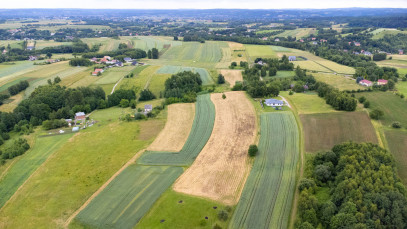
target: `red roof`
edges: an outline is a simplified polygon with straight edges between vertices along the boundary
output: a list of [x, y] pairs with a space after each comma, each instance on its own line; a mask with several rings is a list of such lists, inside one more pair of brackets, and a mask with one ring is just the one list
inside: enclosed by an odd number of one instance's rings
[[100, 72], [104, 70], [102, 69], [96, 69], [93, 71], [98, 72]]
[[360, 82], [362, 83], [371, 84], [372, 82], [368, 80], [361, 80]]

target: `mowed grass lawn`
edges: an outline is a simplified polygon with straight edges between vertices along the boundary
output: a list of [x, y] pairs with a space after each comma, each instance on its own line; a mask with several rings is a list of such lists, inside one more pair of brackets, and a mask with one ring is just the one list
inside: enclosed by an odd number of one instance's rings
[[71, 214], [75, 211], [104, 183], [132, 157], [139, 151], [149, 145], [164, 126], [163, 118], [137, 122], [124, 122], [116, 121], [124, 109], [116, 108], [108, 109], [94, 112], [91, 118], [101, 121], [93, 126], [78, 133], [58, 150], [30, 179], [22, 188], [14, 200], [0, 211], [0, 224], [2, 228], [56, 228], [61, 227]]
[[301, 123], [302, 121], [305, 140], [305, 151], [311, 153], [319, 151], [330, 150], [333, 146], [347, 141], [362, 142], [367, 142], [378, 143], [378, 142], [375, 130], [366, 112], [337, 112], [335, 113], [309, 114], [303, 115], [305, 114], [300, 115]]
[[403, 131], [399, 130], [387, 130], [386, 129], [385, 134], [389, 149], [395, 158], [396, 164], [398, 171], [398, 173], [404, 184], [407, 184], [407, 150], [406, 152], [407, 146], [407, 133], [404, 129]]
[[318, 82], [319, 81], [326, 83], [340, 90], [351, 90], [364, 89], [364, 87], [363, 87], [358, 84], [357, 84], [355, 80], [351, 78], [346, 78], [345, 76], [332, 74], [316, 73], [312, 73], [312, 74]]
[[406, 96], [407, 96], [407, 82], [398, 81], [400, 82], [396, 84], [396, 88], [398, 91]]
[[[178, 193], [170, 189], [165, 192], [146, 215], [141, 220], [136, 226], [135, 228], [175, 228], [179, 229], [202, 228], [206, 228], [208, 229], [213, 228], [213, 224], [217, 224], [223, 228], [227, 228], [228, 223], [232, 215], [232, 208], [228, 208], [228, 221], [223, 221], [219, 220], [217, 215], [221, 210], [225, 210], [226, 206], [217, 202], [211, 200], [200, 198]], [[166, 220], [163, 222], [160, 220]]]
[[326, 104], [326, 102], [323, 98], [319, 97], [316, 93], [312, 92], [306, 93], [294, 93], [293, 95], [289, 95], [288, 91], [283, 91], [279, 93], [290, 102], [290, 104], [294, 105], [297, 110], [298, 113], [301, 114], [323, 113], [335, 112], [337, 111], [330, 106], [331, 105]]
[[221, 47], [228, 47], [226, 42], [219, 42], [209, 41], [204, 43], [194, 42], [182, 42], [182, 45], [177, 45], [179, 46], [172, 47], [161, 56], [160, 59], [167, 60], [175, 61], [198, 62], [216, 63], [220, 61], [222, 57], [222, 52]]
[[277, 58], [276, 52], [273, 50], [272, 46], [266, 45], [244, 45], [247, 53], [252, 59], [254, 62], [254, 59], [258, 57], [265, 58]]
[[368, 92], [364, 93], [356, 93], [357, 98], [364, 96], [369, 101], [371, 106], [370, 109], [374, 109], [377, 108], [383, 111], [384, 115], [381, 121], [385, 125], [389, 126], [395, 121], [401, 122], [404, 127], [407, 127], [407, 101], [394, 94], [390, 92]]
[[62, 146], [73, 134], [64, 134], [62, 135], [41, 137], [37, 137], [34, 145], [31, 145], [31, 149], [21, 156], [21, 158], [14, 164], [10, 168], [0, 181], [0, 207], [2, 207], [11, 197], [15, 192], [28, 178], [38, 167], [42, 165], [45, 160]]

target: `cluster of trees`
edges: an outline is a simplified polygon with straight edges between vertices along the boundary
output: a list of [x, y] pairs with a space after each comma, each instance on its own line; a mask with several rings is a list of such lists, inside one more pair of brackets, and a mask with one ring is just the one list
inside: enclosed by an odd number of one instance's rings
[[[299, 185], [300, 195], [298, 205], [298, 217], [296, 223], [297, 228], [343, 228], [407, 228], [407, 192], [397, 175], [394, 159], [388, 151], [376, 145], [369, 143], [344, 143], [333, 147], [332, 151], [319, 153], [307, 163], [306, 179], [301, 180]], [[329, 194], [329, 198], [319, 198], [318, 193], [324, 189], [329, 189], [323, 192]]]
[[72, 66], [90, 66], [94, 64], [88, 59], [81, 57], [83, 58], [75, 58], [70, 60], [69, 63]]
[[195, 102], [196, 100], [197, 93], [202, 90], [202, 81], [200, 77], [199, 73], [194, 73], [190, 71], [184, 71], [171, 76], [170, 78], [165, 81], [165, 87], [164, 96], [167, 100], [168, 103], [179, 102]]
[[146, 101], [156, 99], [156, 97], [149, 89], [145, 89], [141, 91], [140, 94], [139, 101]]
[[323, 98], [325, 99], [327, 104], [331, 105], [334, 109], [338, 110], [351, 111], [355, 111], [357, 104], [357, 100], [345, 92], [342, 92], [327, 84], [322, 82], [317, 82], [315, 85], [315, 89], [318, 93], [318, 96]]
[[293, 91], [297, 92], [297, 93], [306, 91], [307, 90], [314, 90], [315, 88], [316, 81], [313, 75], [307, 75], [305, 69], [301, 69], [298, 65], [295, 71], [295, 75], [293, 79], [296, 82], [292, 88]]
[[112, 94], [107, 96], [107, 105], [106, 103], [104, 107], [101, 108], [116, 106], [120, 105], [120, 102], [124, 99], [129, 101], [129, 103], [135, 101], [136, 99], [136, 95], [134, 90], [117, 89], [119, 90], [115, 90]]
[[85, 43], [81, 42], [83, 41], [77, 40], [79, 41], [75, 42], [71, 45], [64, 45], [52, 47], [46, 47], [40, 50], [41, 55], [42, 54], [53, 53], [85, 53], [90, 51], [89, 46]]
[[24, 80], [15, 85], [11, 86], [8, 89], [8, 93], [9, 91], [10, 95], [15, 95], [29, 87], [29, 84], [27, 80]]
[[153, 48], [150, 50], [148, 50], [147, 55], [148, 59], [158, 59], [159, 57], [159, 52], [157, 48]]
[[137, 49], [124, 48], [113, 51], [101, 52], [90, 52], [82, 54], [82, 57], [85, 58], [91, 58], [95, 57], [98, 58], [102, 58], [105, 56], [110, 56], [117, 59], [122, 60], [126, 57], [129, 57], [133, 59], [139, 59], [147, 57], [147, 53], [144, 50], [138, 49]]
[[0, 151], [0, 165], [4, 164], [6, 159], [11, 159], [15, 157], [19, 156], [25, 153], [30, 147], [26, 139], [21, 138], [17, 138], [19, 139], [15, 140], [13, 144], [12, 144], [8, 147], [4, 149], [4, 153], [3, 151]]

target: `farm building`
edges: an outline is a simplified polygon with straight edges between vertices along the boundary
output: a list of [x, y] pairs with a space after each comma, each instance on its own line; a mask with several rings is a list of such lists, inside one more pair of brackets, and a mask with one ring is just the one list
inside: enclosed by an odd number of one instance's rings
[[125, 57], [123, 60], [127, 63], [128, 63], [132, 62], [132, 58], [129, 57]]
[[94, 57], [89, 60], [92, 62], [97, 62], [97, 58], [95, 57]]
[[399, 55], [404, 55], [404, 51], [400, 49], [399, 51], [398, 49]]
[[86, 118], [86, 116], [84, 112], [77, 112], [75, 115], [75, 121], [81, 120], [85, 120]]
[[281, 40], [278, 38], [277, 38], [273, 41], [278, 42]]
[[274, 99], [267, 99], [266, 98], [265, 103], [267, 106], [276, 107], [280, 107], [284, 105], [284, 102], [280, 100]]
[[370, 86], [374, 85], [373, 84], [371, 81], [367, 80], [361, 80], [359, 83], [360, 85], [369, 87]]
[[288, 57], [289, 61], [296, 61], [296, 59], [297, 61], [296, 56], [290, 56]]
[[79, 127], [73, 127], [72, 130], [72, 132], [76, 132], [79, 131]]
[[385, 85], [389, 82], [388, 81], [383, 79], [379, 79], [377, 83], [377, 85]]
[[131, 65], [134, 66], [135, 66], [139, 63], [137, 61], [133, 61]]
[[31, 51], [32, 50], [34, 49], [34, 46], [27, 46], [27, 48], [26, 49]]
[[123, 67], [123, 63], [119, 61], [118, 60], [115, 64], [115, 66], [119, 67]]
[[144, 112], [147, 113], [151, 112], [153, 107], [151, 106], [153, 105], [148, 104], [144, 106]]

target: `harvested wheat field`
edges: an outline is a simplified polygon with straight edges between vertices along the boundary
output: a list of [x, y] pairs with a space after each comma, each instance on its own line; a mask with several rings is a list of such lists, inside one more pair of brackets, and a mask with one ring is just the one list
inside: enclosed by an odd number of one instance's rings
[[243, 44], [234, 42], [227, 42], [229, 46], [232, 51], [237, 50], [245, 50], [245, 48]]
[[232, 88], [236, 83], [238, 81], [243, 81], [242, 72], [241, 70], [221, 70], [220, 72], [225, 78], [225, 79], [230, 85]]
[[148, 148], [149, 151], [164, 151], [177, 152], [181, 150], [185, 143], [188, 137], [191, 130], [194, 119], [195, 113], [195, 104], [191, 103], [186, 104], [173, 104], [168, 107], [168, 113], [167, 122], [164, 128], [152, 144]]
[[207, 143], [190, 168], [185, 171], [176, 182], [173, 190], [188, 194], [212, 199], [223, 203], [232, 205], [237, 203], [250, 170], [247, 152], [250, 144], [254, 143], [257, 130], [255, 111], [252, 105], [243, 92], [226, 92], [226, 99], [222, 99], [222, 94], [212, 94], [211, 99], [215, 106], [216, 114], [214, 127], [210, 138]]

